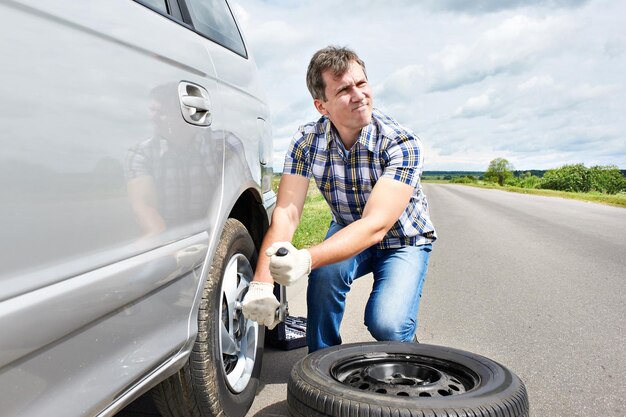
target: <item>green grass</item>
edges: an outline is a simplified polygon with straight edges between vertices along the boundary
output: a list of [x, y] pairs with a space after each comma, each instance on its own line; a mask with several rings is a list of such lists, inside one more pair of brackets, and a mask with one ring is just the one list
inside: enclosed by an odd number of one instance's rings
[[[313, 180], [311, 180], [309, 186], [299, 226], [292, 240], [292, 244], [297, 248], [307, 248], [322, 242], [327, 232], [332, 217], [328, 205], [317, 188]], [[273, 181], [273, 187], [276, 192], [281, 176], [274, 176]]]
[[314, 183], [310, 183], [308, 192], [300, 223], [292, 242], [295, 247], [300, 248], [307, 248], [319, 243], [323, 240], [327, 232], [332, 217], [328, 205]]

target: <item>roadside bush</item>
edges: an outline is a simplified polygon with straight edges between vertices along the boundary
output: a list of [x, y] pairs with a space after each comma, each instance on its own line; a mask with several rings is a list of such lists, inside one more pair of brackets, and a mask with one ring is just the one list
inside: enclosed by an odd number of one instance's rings
[[478, 181], [472, 176], [462, 176], [458, 177], [455, 177], [450, 180], [451, 183], [457, 183], [464, 184], [471, 183], [475, 183]]
[[564, 191], [579, 192], [589, 192], [591, 188], [589, 178], [589, 173], [587, 168], [582, 164], [573, 164], [571, 165], [565, 165], [560, 168], [549, 170], [544, 174], [541, 184], [541, 188]]
[[605, 166], [594, 166], [589, 169], [590, 188], [594, 191], [609, 194], [615, 194], [626, 190], [626, 180], [619, 169], [613, 165], [607, 165]]
[[598, 166], [587, 168], [582, 164], [577, 164], [573, 165], [565, 165], [561, 168], [550, 170], [545, 173], [541, 182], [541, 188], [548, 189], [576, 192], [584, 192], [595, 191], [607, 194], [615, 194], [626, 190], [626, 179], [618, 168], [612, 165]]
[[538, 177], [533, 175], [529, 172], [526, 172], [520, 176], [517, 181], [517, 186], [524, 188], [531, 189], [536, 189], [540, 188], [541, 183], [542, 179]]

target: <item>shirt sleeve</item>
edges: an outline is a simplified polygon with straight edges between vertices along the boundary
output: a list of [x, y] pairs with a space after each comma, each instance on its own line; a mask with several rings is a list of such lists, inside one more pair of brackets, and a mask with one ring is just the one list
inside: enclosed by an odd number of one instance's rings
[[293, 138], [285, 156], [283, 171], [283, 174], [287, 174], [298, 175], [310, 178], [312, 174], [311, 165], [309, 157], [309, 150], [306, 142], [306, 135], [303, 135], [302, 132], [298, 132]]
[[384, 154], [386, 166], [383, 172], [383, 177], [390, 178], [415, 187], [419, 184], [423, 165], [423, 154], [421, 141], [415, 136], [403, 134], [391, 141]]

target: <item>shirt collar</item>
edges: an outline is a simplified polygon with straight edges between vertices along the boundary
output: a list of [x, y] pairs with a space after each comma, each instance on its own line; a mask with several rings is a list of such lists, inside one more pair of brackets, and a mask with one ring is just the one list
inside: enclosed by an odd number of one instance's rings
[[378, 135], [378, 127], [373, 116], [372, 115], [372, 119], [370, 123], [362, 129], [357, 142], [359, 143], [367, 149], [372, 152], [375, 150], [375, 146]]

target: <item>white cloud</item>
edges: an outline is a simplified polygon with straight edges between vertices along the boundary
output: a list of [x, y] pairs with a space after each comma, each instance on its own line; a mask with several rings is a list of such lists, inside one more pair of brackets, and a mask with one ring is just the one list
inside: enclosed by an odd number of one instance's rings
[[616, 58], [623, 57], [626, 52], [626, 36], [622, 35], [618, 35], [607, 40], [604, 45], [604, 52], [611, 58]]
[[586, 83], [571, 90], [570, 93], [572, 99], [582, 101], [589, 100], [606, 96], [614, 92], [619, 88], [615, 85], [605, 85], [599, 84], [593, 85]]
[[428, 0], [427, 3], [430, 8], [437, 11], [448, 11], [466, 13], [488, 13], [511, 9], [534, 7], [559, 8], [576, 8], [583, 4], [587, 3], [588, 0], [484, 0], [478, 1], [456, 0]]
[[493, 89], [478, 96], [472, 97], [467, 100], [465, 104], [458, 108], [454, 113], [454, 117], [476, 117], [484, 114], [489, 111], [493, 103], [491, 96], [493, 93]]
[[374, 90], [378, 97], [393, 97], [397, 99], [400, 98], [412, 100], [422, 90], [425, 73], [423, 66], [419, 65], [408, 65], [394, 72], [381, 84]]
[[626, 27], [623, 23], [626, 3], [607, 0], [489, 0], [482, 2], [443, 0], [382, 2], [369, 0], [357, 3], [322, 0], [311, 2], [279, 0], [237, 0], [234, 7], [258, 65], [271, 107], [275, 147], [275, 169], [281, 169], [284, 152], [297, 126], [320, 117], [312, 106], [304, 81], [308, 61], [314, 51], [329, 44], [349, 45], [365, 59], [376, 106], [414, 130], [423, 140], [426, 151], [426, 169], [464, 169], [483, 170], [494, 157], [506, 157], [519, 169], [553, 168], [565, 163], [614, 164], [626, 169], [626, 85]]
[[282, 47], [293, 47], [299, 45], [306, 37], [305, 33], [301, 32], [297, 28], [286, 22], [281, 20], [272, 20], [263, 23], [252, 30], [251, 35], [255, 37], [255, 42], [267, 45], [267, 50], [277, 46]]
[[503, 74], [515, 74], [529, 67], [543, 54], [553, 53], [553, 49], [560, 39], [572, 30], [574, 26], [565, 18], [560, 17], [548, 18], [535, 18], [519, 15], [505, 20], [496, 27], [488, 30], [479, 36], [473, 44], [469, 46], [461, 44], [446, 46], [443, 51], [435, 53], [430, 57], [432, 80], [430, 88], [432, 91], [447, 90], [482, 81], [488, 77]]
[[522, 92], [538, 88], [546, 87], [550, 86], [554, 84], [554, 79], [549, 75], [545, 75], [541, 76], [534, 76], [529, 79], [518, 85], [518, 90]]

